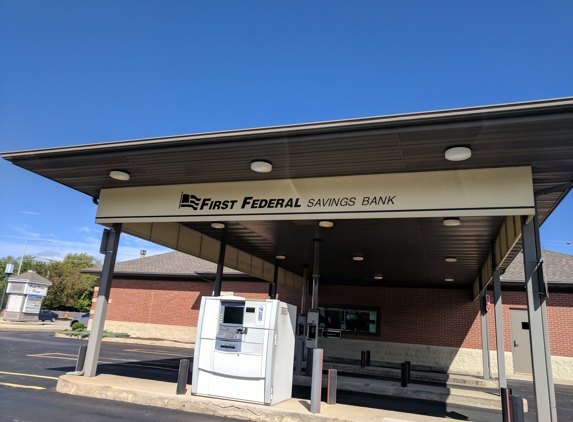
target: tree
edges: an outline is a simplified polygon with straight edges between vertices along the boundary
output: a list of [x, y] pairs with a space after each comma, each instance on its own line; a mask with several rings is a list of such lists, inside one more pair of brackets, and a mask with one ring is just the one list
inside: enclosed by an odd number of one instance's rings
[[[101, 265], [101, 261], [86, 253], [68, 254], [61, 262], [53, 261], [48, 264], [38, 260], [32, 255], [25, 255], [22, 261], [21, 275], [29, 270], [33, 270], [38, 274], [52, 282], [47, 294], [42, 303], [42, 308], [56, 310], [67, 310], [88, 311], [91, 307], [91, 301], [97, 277], [92, 275], [81, 274], [79, 270]], [[5, 266], [10, 262], [14, 263], [16, 276], [19, 260], [11, 255], [0, 259], [0, 298], [6, 282]]]
[[102, 264], [99, 260], [89, 254], [83, 253], [78, 254], [69, 254], [60, 262], [52, 262], [46, 267], [47, 273], [42, 275], [50, 280], [54, 284], [48, 289], [48, 293], [44, 300], [42, 308], [57, 310], [71, 310], [86, 311], [91, 308], [91, 301], [97, 277], [92, 275], [80, 274], [81, 269], [93, 267]]
[[[36, 257], [32, 255], [25, 255], [22, 260], [22, 266], [20, 271], [21, 275], [29, 270], [33, 270], [39, 274], [45, 277], [47, 266], [47, 264], [41, 261], [36, 260]], [[0, 258], [0, 299], [6, 283], [6, 276], [5, 271], [6, 265], [10, 262], [14, 264], [14, 273], [10, 276], [17, 276], [20, 261], [20, 257], [16, 258], [11, 255], [1, 258]], [[4, 303], [0, 304], [0, 309], [3, 309], [9, 295], [6, 295]]]

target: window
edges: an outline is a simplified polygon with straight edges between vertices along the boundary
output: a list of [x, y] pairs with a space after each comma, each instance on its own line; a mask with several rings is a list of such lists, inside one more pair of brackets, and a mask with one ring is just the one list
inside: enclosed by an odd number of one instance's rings
[[319, 328], [346, 331], [350, 332], [373, 333], [377, 333], [377, 317], [378, 311], [374, 309], [348, 309], [340, 307], [319, 307], [320, 318], [319, 319]]

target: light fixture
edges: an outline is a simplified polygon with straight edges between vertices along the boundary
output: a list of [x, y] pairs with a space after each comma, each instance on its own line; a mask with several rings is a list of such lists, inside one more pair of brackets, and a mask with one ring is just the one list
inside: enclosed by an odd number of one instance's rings
[[226, 224], [218, 222], [213, 222], [215, 223], [211, 223], [211, 227], [217, 229], [224, 229]]
[[451, 217], [447, 218], [444, 218], [443, 223], [446, 226], [459, 226], [461, 223], [459, 218], [455, 217]]
[[453, 282], [454, 280], [454, 278], [445, 278], [444, 281], [447, 282]]
[[286, 256], [282, 254], [279, 254], [274, 257], [278, 260], [282, 260], [286, 259]]
[[111, 170], [109, 176], [110, 174], [110, 177], [116, 180], [124, 181], [128, 181], [130, 178], [130, 174], [124, 171], [118, 170]]
[[266, 161], [256, 160], [251, 163], [251, 170], [261, 173], [267, 173], [272, 171], [272, 165], [271, 163]]
[[358, 254], [354, 254], [356, 255], [353, 255], [352, 259], [355, 261], [363, 261], [364, 259], [363, 255]]
[[472, 153], [471, 149], [467, 147], [461, 146], [457, 146], [459, 147], [454, 147], [450, 148], [445, 151], [445, 158], [450, 161], [463, 161], [468, 159], [471, 157]]
[[321, 227], [328, 228], [330, 228], [334, 226], [334, 223], [332, 221], [328, 221], [324, 220], [326, 221], [320, 221], [318, 225]]
[[374, 277], [375, 280], [382, 280], [383, 278], [384, 277], [380, 274], [375, 274]]
[[447, 257], [446, 256], [445, 261], [450, 263], [457, 262], [457, 258], [455, 257]]

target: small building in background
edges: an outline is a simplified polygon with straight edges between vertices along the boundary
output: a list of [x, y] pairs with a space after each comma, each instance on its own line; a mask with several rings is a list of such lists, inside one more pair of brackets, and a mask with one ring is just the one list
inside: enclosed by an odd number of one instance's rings
[[32, 269], [27, 272], [19, 275], [8, 277], [7, 293], [9, 294], [3, 319], [6, 321], [17, 321], [21, 322], [32, 321], [37, 321], [39, 312], [40, 312], [43, 299], [47, 295], [48, 289], [52, 284], [49, 280], [39, 275]]

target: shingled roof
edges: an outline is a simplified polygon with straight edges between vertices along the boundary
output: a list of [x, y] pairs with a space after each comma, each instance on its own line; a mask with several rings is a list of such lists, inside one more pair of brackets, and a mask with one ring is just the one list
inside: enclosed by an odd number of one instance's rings
[[28, 270], [28, 271], [21, 274], [9, 277], [9, 281], [19, 282], [23, 282], [27, 281], [34, 282], [50, 286], [52, 282], [36, 273], [36, 272], [32, 270]]
[[[573, 255], [566, 254], [543, 249], [542, 254], [544, 262], [544, 273], [548, 283], [563, 285], [566, 284], [573, 285]], [[523, 283], [525, 279], [523, 265], [523, 254], [519, 253], [508, 267], [505, 272], [501, 277], [501, 282], [515, 283], [519, 282]]]
[[[211, 262], [180, 252], [172, 252], [115, 263], [114, 275], [151, 275], [174, 276], [195, 276], [199, 274], [203, 274], [216, 273], [217, 265]], [[101, 274], [102, 266], [92, 267], [81, 271], [82, 273], [91, 274]], [[244, 276], [247, 274], [225, 267], [222, 272], [226, 275], [240, 275]]]

